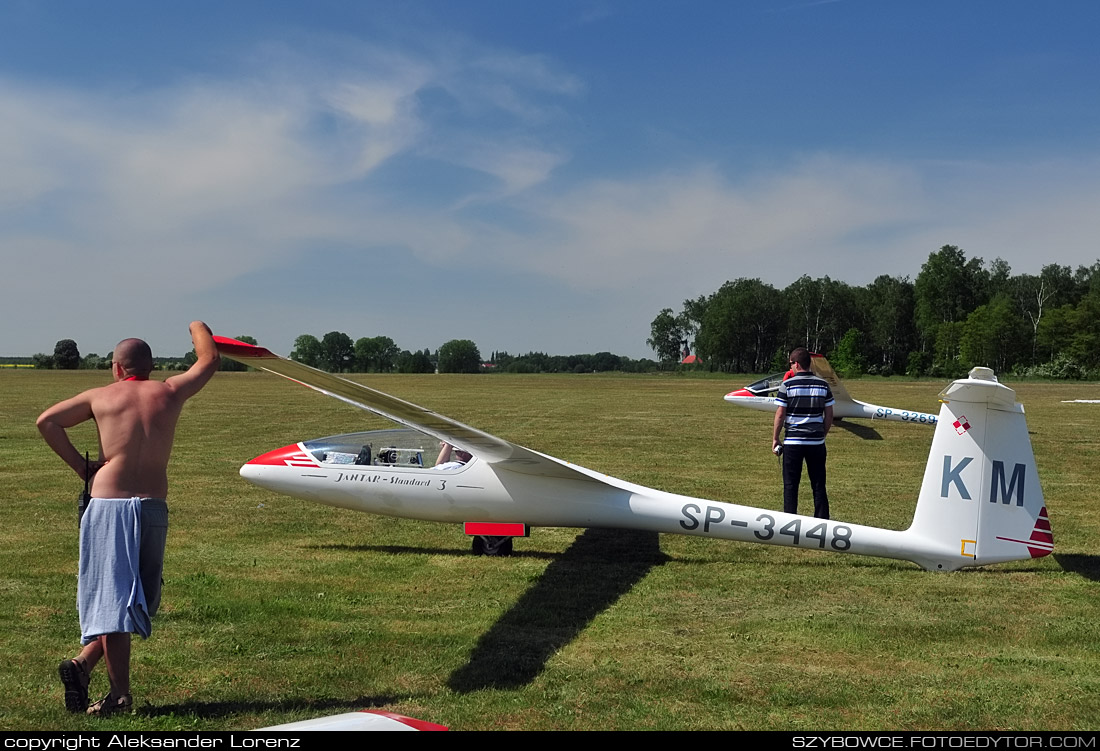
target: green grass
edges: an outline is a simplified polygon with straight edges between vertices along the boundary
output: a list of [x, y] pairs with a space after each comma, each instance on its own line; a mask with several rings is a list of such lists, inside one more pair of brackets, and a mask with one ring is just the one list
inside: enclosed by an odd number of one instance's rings
[[[0, 372], [0, 477], [2, 481], [0, 570], [0, 685], [5, 689], [0, 729], [246, 729], [366, 707], [382, 707], [459, 729], [1093, 729], [1100, 725], [1100, 557], [1100, 513], [1093, 490], [1100, 451], [1100, 405], [1062, 404], [1063, 399], [1099, 397], [1091, 384], [1019, 384], [1056, 540], [1054, 557], [944, 575], [887, 560], [629, 531], [536, 529], [509, 559], [473, 558], [459, 527], [364, 515], [270, 494], [239, 479], [239, 464], [262, 452], [300, 439], [386, 426], [361, 412], [269, 375], [221, 374], [184, 410], [171, 469], [171, 516], [163, 604], [151, 638], [134, 646], [135, 716], [96, 721], [65, 713], [55, 672], [57, 661], [74, 653], [79, 635], [75, 609], [77, 479], [38, 438], [33, 418], [49, 404], [107, 379], [99, 372], [37, 372], [12, 369]], [[363, 376], [364, 382], [535, 449], [632, 481], [690, 495], [779, 509], [780, 475], [769, 450], [771, 417], [724, 404], [720, 396], [749, 377], [495, 376]], [[862, 422], [872, 440], [839, 428], [830, 438], [830, 492], [835, 519], [902, 529], [910, 520], [933, 431], [919, 425]], [[851, 384], [856, 397], [933, 413], [943, 381], [867, 380]], [[78, 447], [94, 449], [94, 428], [74, 430]], [[105, 676], [97, 670], [92, 690], [105, 691]]]

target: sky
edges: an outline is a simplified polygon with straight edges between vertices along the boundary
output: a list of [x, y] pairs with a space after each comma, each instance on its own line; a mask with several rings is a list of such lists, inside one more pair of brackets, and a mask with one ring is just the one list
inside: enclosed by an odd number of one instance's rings
[[203, 318], [219, 335], [252, 335], [271, 350], [288, 355], [298, 334], [392, 337], [402, 349], [435, 349], [450, 339], [472, 339], [483, 352], [613, 353], [646, 358], [652, 318], [739, 277], [759, 278], [781, 289], [805, 273], [862, 285], [883, 274], [914, 277], [929, 254], [949, 243], [973, 257], [1006, 259], [1015, 273], [1037, 273], [1044, 264], [1088, 265], [1100, 258], [1100, 7], [1094, 0], [928, 0], [908, 3], [871, 0], [435, 0], [187, 1], [10, 0], [0, 4], [0, 256], [3, 262], [1, 356], [51, 352], [57, 339], [74, 338], [82, 353], [107, 354], [121, 337], [145, 337], [159, 356], [189, 351], [188, 322]]

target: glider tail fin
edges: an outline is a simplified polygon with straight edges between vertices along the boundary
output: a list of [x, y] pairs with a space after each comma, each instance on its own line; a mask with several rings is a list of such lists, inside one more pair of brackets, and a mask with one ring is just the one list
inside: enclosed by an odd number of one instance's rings
[[[942, 404], [913, 522], [907, 533], [915, 536], [918, 549], [937, 550], [942, 557], [924, 567], [944, 570], [1045, 556], [1053, 552], [1053, 539], [1022, 407], [1015, 399], [1015, 392], [999, 383], [988, 368], [974, 368], [967, 378], [954, 381], [940, 395]], [[955, 566], [943, 561], [958, 561]]]

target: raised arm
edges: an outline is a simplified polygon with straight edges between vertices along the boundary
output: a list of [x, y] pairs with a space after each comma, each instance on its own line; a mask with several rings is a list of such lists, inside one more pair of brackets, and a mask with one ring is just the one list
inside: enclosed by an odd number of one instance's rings
[[195, 363], [184, 373], [166, 380], [166, 384], [170, 385], [182, 399], [186, 400], [203, 388], [217, 370], [220, 363], [220, 357], [210, 329], [203, 321], [193, 321], [190, 325], [190, 331], [197, 358]]

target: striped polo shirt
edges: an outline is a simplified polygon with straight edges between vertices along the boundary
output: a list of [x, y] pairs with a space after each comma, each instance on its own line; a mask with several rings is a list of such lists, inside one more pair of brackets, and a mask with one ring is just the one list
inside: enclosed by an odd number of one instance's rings
[[823, 444], [825, 439], [824, 424], [824, 409], [834, 405], [834, 399], [829, 386], [826, 381], [811, 373], [798, 373], [783, 382], [778, 390], [775, 402], [777, 406], [786, 408], [784, 444], [815, 445]]

